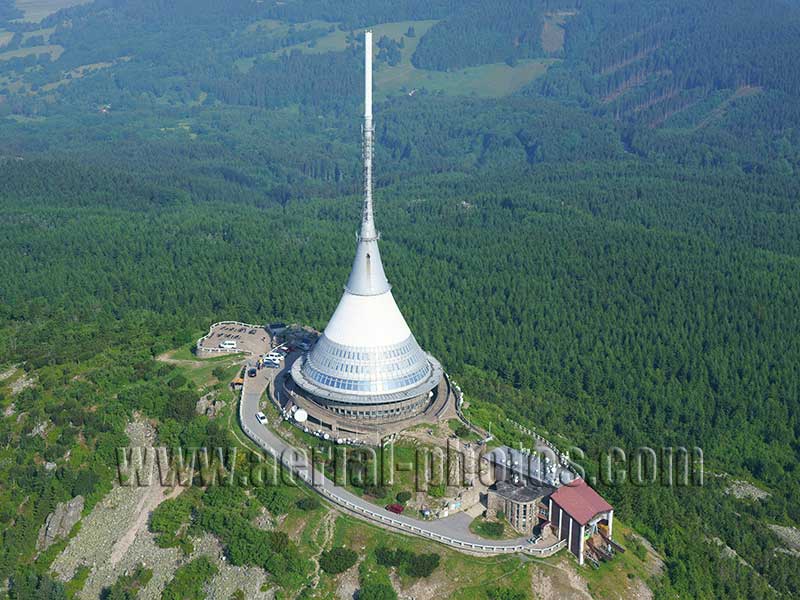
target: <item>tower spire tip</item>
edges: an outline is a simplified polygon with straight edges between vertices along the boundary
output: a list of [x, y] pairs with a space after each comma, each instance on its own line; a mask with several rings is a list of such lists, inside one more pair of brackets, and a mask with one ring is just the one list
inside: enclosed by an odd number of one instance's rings
[[365, 106], [363, 132], [364, 192], [361, 229], [359, 236], [359, 240], [368, 240], [377, 239], [378, 235], [374, 224], [372, 190], [372, 168], [374, 141], [372, 106], [372, 30], [365, 30]]

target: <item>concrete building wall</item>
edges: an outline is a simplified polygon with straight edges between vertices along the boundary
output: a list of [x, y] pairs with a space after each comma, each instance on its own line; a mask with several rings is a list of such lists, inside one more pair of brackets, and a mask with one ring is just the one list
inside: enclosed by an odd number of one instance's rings
[[531, 535], [535, 526], [538, 525], [539, 520], [538, 513], [538, 505], [539, 499], [528, 502], [516, 502], [506, 498], [491, 490], [487, 494], [487, 518], [496, 518], [499, 511], [501, 511], [505, 514], [505, 518], [512, 527], [517, 531], [525, 535]]
[[487, 509], [486, 514], [487, 518], [496, 518], [498, 512], [501, 511], [505, 512], [505, 499], [490, 490], [487, 494]]
[[560, 540], [567, 540], [568, 548], [578, 559], [580, 564], [583, 564], [583, 549], [584, 543], [583, 536], [584, 528], [556, 503], [551, 498], [550, 502], [551, 510], [551, 523], [556, 527], [557, 535]]
[[392, 403], [370, 404], [347, 404], [330, 401], [311, 395], [312, 400], [339, 417], [358, 420], [368, 420], [376, 422], [388, 422], [407, 418], [422, 413], [434, 399], [426, 395], [417, 396], [407, 400]]
[[584, 542], [583, 537], [583, 527], [578, 522], [571, 518], [572, 534], [572, 541], [570, 545], [570, 550], [579, 560], [582, 565], [583, 547]]

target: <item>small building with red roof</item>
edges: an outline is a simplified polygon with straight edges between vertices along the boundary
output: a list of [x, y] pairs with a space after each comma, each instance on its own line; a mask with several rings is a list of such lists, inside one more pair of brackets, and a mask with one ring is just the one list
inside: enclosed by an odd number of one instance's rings
[[546, 454], [547, 447], [533, 452], [514, 449], [508, 446], [500, 446], [482, 456], [492, 467], [490, 474], [494, 482], [486, 494], [486, 517], [495, 518], [502, 513], [512, 528], [524, 535], [540, 536], [544, 541], [562, 540], [582, 565], [586, 558], [593, 562], [610, 558], [614, 551], [625, 551], [612, 541], [613, 521], [613, 507], [570, 468], [568, 461], [563, 457]]
[[610, 540], [612, 536], [613, 526], [613, 507], [580, 477], [561, 486], [549, 496], [549, 519], [551, 526], [560, 540], [567, 540], [568, 549], [577, 557], [580, 564], [584, 564], [585, 546], [586, 540], [598, 534]]

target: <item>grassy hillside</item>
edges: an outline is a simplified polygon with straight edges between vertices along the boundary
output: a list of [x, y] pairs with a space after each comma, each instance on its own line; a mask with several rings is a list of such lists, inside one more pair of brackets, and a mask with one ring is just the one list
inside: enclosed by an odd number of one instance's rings
[[513, 68], [504, 63], [484, 65], [446, 73], [420, 70], [408, 65], [388, 68], [380, 71], [375, 80], [386, 91], [382, 95], [390, 93], [393, 88], [399, 91], [423, 90], [434, 93], [439, 92], [446, 94], [495, 98], [509, 95], [517, 91], [545, 72], [551, 63], [547, 60], [520, 60]]
[[0, 52], [0, 60], [9, 60], [15, 58], [23, 58], [29, 56], [38, 57], [42, 55], [48, 55], [51, 60], [57, 60], [64, 50], [63, 47], [56, 45], [42, 45], [40, 46], [31, 46], [15, 50], [11, 50], [4, 52]]
[[[485, 65], [447, 72], [418, 69], [412, 64], [411, 59], [420, 40], [437, 21], [404, 21], [393, 23], [384, 23], [372, 27], [376, 41], [384, 36], [397, 40], [403, 39], [402, 58], [397, 65], [379, 64], [375, 74], [376, 98], [422, 90], [434, 93], [487, 97], [499, 97], [508, 95], [524, 87], [546, 71], [552, 60], [542, 59], [528, 59], [520, 61], [512, 67], [503, 63]], [[313, 41], [288, 46], [272, 53], [273, 57], [297, 51], [308, 54], [319, 54], [346, 50], [348, 43], [353, 43], [352, 33], [338, 28]], [[311, 29], [321, 22], [312, 22], [293, 25], [297, 28]], [[246, 68], [252, 64], [252, 60], [239, 62], [239, 68]], [[413, 27], [415, 35], [411, 38], [405, 34]], [[281, 25], [274, 24], [270, 31], [277, 31]]]
[[38, 22], [46, 17], [62, 9], [77, 5], [88, 3], [91, 0], [14, 0], [17, 8], [24, 13], [23, 20], [28, 21]]

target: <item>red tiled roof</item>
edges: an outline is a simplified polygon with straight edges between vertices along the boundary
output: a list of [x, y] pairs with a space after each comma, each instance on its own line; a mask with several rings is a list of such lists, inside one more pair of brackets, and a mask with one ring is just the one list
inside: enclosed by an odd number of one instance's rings
[[600, 513], [612, 510], [612, 506], [594, 490], [581, 478], [577, 478], [571, 482], [560, 487], [551, 495], [552, 500], [557, 504], [581, 525], [585, 525], [595, 516]]

